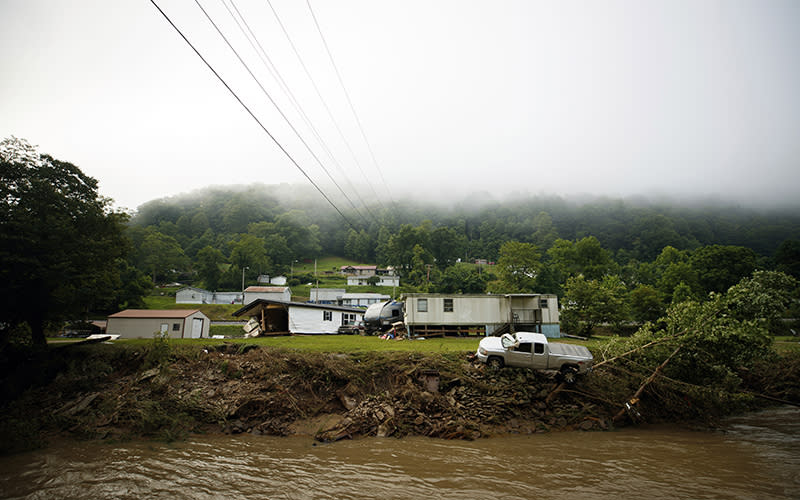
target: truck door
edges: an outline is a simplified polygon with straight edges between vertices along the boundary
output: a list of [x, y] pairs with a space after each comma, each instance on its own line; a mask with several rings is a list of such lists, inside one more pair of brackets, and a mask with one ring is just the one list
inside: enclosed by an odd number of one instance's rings
[[545, 345], [539, 342], [533, 344], [533, 351], [532, 355], [531, 366], [536, 369], [548, 369], [548, 356], [546, 352]]
[[531, 367], [532, 351], [532, 343], [528, 342], [522, 342], [511, 350], [507, 352], [506, 361], [507, 365], [519, 367]]

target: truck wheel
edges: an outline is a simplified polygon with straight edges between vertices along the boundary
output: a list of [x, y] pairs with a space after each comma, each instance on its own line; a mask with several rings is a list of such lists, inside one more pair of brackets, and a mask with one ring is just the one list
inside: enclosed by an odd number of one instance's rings
[[560, 373], [562, 381], [568, 384], [573, 384], [576, 379], [578, 370], [572, 366], [565, 366], [561, 369]]
[[487, 360], [487, 364], [490, 368], [495, 369], [499, 369], [503, 367], [504, 366], [504, 362], [502, 358], [496, 356], [492, 356]]

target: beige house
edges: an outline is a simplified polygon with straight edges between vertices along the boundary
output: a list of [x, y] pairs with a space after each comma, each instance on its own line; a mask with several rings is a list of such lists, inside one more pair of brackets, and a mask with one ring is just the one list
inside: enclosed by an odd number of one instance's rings
[[291, 291], [289, 287], [281, 286], [249, 286], [244, 291], [244, 299], [243, 303], [246, 305], [251, 303], [258, 299], [278, 301], [283, 301], [287, 302], [291, 300]]
[[527, 331], [545, 334], [548, 337], [560, 338], [558, 301], [556, 295], [546, 294], [497, 294], [493, 295], [463, 294], [440, 294], [410, 293], [401, 298], [404, 302], [404, 321], [408, 330], [416, 335], [497, 335], [510, 331]]
[[182, 309], [168, 310], [145, 310], [129, 309], [110, 315], [108, 319], [106, 333], [110, 335], [120, 335], [120, 338], [150, 338], [158, 334], [171, 338], [209, 338], [210, 322], [208, 317], [199, 310]]

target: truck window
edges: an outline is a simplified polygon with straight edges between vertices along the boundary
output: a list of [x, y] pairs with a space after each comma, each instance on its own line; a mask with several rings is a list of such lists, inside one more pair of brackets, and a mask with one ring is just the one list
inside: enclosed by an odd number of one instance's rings
[[531, 351], [532, 344], [530, 343], [520, 343], [514, 350], [518, 352], [523, 352], [530, 353]]
[[540, 343], [535, 343], [534, 346], [534, 353], [539, 354], [543, 354], [544, 352], [544, 344]]

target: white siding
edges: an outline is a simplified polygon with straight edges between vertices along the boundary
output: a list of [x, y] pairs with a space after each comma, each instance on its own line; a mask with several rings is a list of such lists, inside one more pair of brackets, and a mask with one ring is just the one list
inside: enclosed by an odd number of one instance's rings
[[[342, 315], [356, 313], [359, 319], [363, 319], [363, 312], [333, 310], [322, 308], [317, 308], [290, 306], [288, 311], [289, 317], [289, 331], [292, 333], [307, 333], [311, 334], [322, 333], [333, 334], [337, 333], [338, 329], [342, 324]], [[325, 320], [325, 312], [330, 314], [330, 320]]]

